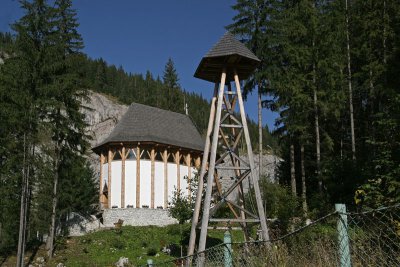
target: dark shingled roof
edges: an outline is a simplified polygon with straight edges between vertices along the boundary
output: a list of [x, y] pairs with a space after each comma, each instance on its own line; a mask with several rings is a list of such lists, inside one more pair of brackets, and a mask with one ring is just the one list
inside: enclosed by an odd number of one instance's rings
[[109, 136], [109, 137], [92, 149], [96, 152], [99, 151], [100, 147], [108, 143], [139, 142], [152, 142], [200, 151], [203, 151], [204, 147], [204, 141], [197, 130], [190, 118], [186, 115], [136, 103], [132, 103], [128, 110], [121, 119]]
[[226, 32], [222, 37], [202, 59], [194, 75], [194, 77], [206, 80], [212, 82], [220, 82], [221, 75], [223, 67], [227, 67], [227, 82], [234, 80], [234, 69], [236, 69], [240, 80], [247, 79], [259, 65], [260, 61], [246, 46], [235, 38], [230, 32]]

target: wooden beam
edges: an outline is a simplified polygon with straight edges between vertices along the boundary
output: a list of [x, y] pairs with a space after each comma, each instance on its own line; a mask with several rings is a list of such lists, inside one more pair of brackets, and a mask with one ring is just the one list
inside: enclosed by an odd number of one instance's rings
[[122, 147], [121, 154], [122, 163], [121, 178], [121, 208], [125, 208], [125, 164], [126, 156], [125, 147]]
[[186, 157], [186, 164], [188, 168], [188, 173], [187, 177], [188, 189], [189, 202], [191, 202], [191, 177], [192, 173], [191, 168], [191, 155], [189, 152]]
[[104, 156], [102, 152], [100, 155], [100, 172], [99, 191], [99, 197], [100, 207], [103, 208], [103, 177], [103, 172]]
[[258, 181], [254, 174], [255, 167], [254, 164], [253, 153], [251, 145], [249, 133], [247, 125], [247, 119], [244, 110], [244, 106], [242, 97], [241, 93], [241, 89], [238, 75], [236, 69], [234, 76], [235, 81], [235, 85], [237, 90], [237, 94], [240, 113], [246, 142], [250, 168], [252, 170], [250, 174], [252, 180], [257, 204], [258, 214], [259, 215], [262, 232], [262, 236], [264, 241], [269, 241], [270, 237], [269, 236], [268, 227], [266, 223], [266, 219], [263, 207], [261, 195], [259, 186]]
[[175, 162], [177, 166], [177, 188], [178, 192], [179, 192], [181, 188], [180, 185], [180, 179], [181, 181], [180, 176], [180, 152], [181, 151], [177, 150], [175, 156]]
[[137, 148], [136, 157], [136, 164], [137, 162], [136, 171], [136, 208], [140, 208], [140, 148], [138, 144]]
[[198, 190], [196, 195], [196, 199], [195, 206], [192, 218], [192, 224], [188, 249], [187, 255], [193, 255], [195, 246], [196, 238], [196, 228], [198, 224], [199, 220], [199, 216], [201, 207], [201, 200], [203, 189], [204, 182], [203, 182], [207, 167], [209, 151], [210, 151], [210, 140], [214, 124], [215, 113], [217, 94], [218, 85], [219, 84], [215, 83], [214, 92], [213, 99], [212, 97], [211, 104], [209, 118], [207, 133], [205, 142], [203, 158], [201, 162], [201, 167], [200, 164], [200, 156], [197, 157], [195, 163], [197, 169], [200, 169], [198, 185]]
[[107, 208], [111, 208], [111, 189], [112, 183], [111, 185], [112, 179], [111, 180], [112, 171], [112, 164], [113, 154], [110, 148], [109, 147], [108, 154], [108, 195]]
[[198, 170], [201, 166], [201, 157], [199, 156], [197, 156], [195, 160], [195, 166]]
[[163, 153], [164, 169], [164, 208], [167, 208], [168, 206], [168, 155], [169, 157], [168, 152], [166, 148]]
[[151, 160], [151, 208], [154, 209], [155, 195], [155, 151], [154, 146], [151, 150], [150, 156]]
[[212, 187], [213, 182], [214, 178], [215, 167], [216, 157], [218, 142], [219, 128], [221, 116], [224, 90], [226, 78], [226, 69], [224, 68], [222, 72], [221, 79], [216, 108], [216, 113], [214, 123], [214, 127], [212, 139], [211, 141], [210, 162], [208, 173], [206, 191], [204, 201], [204, 205], [202, 221], [201, 225], [200, 238], [199, 242], [198, 251], [204, 251], [206, 245], [207, 231], [211, 201]]

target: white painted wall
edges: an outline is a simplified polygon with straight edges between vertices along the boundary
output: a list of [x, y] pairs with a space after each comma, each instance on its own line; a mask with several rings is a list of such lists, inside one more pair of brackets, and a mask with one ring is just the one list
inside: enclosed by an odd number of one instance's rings
[[[120, 160], [112, 162], [111, 200], [111, 206], [118, 206], [118, 208], [125, 208], [129, 205], [133, 205], [134, 208], [141, 208], [143, 204], [151, 207], [151, 160], [140, 160], [140, 207], [136, 207], [136, 160], [126, 160], [125, 165], [125, 207], [121, 207], [121, 187], [122, 161]], [[163, 206], [165, 209], [164, 202], [164, 162], [155, 161], [155, 175], [154, 179], [155, 183], [154, 208], [158, 206]], [[173, 193], [177, 185], [177, 165], [174, 163], [167, 163], [168, 179], [168, 201], [170, 201]], [[188, 171], [192, 171], [192, 179], [197, 170], [193, 167], [189, 168], [184, 165], [180, 165], [180, 183], [182, 192], [187, 196], [189, 191], [187, 189], [188, 185], [184, 177], [188, 175]], [[108, 162], [103, 165], [103, 186], [108, 183]]]
[[104, 163], [106, 164], [103, 164], [103, 171], [102, 169], [103, 174], [102, 172], [103, 179], [102, 183], [103, 187], [101, 190], [103, 190], [105, 184], [107, 184], [108, 187], [108, 163]]
[[113, 161], [111, 165], [112, 169], [111, 170], [112, 179], [111, 184], [111, 207], [116, 205], [119, 209], [121, 206], [121, 183], [122, 165], [122, 161], [120, 160], [118, 161]]
[[149, 160], [143, 160], [143, 158], [140, 162], [140, 206], [146, 205], [151, 206], [151, 161]]
[[157, 208], [157, 206], [163, 206], [165, 209], [164, 204], [164, 164], [165, 163], [156, 161], [155, 164], [155, 186], [154, 207]]
[[174, 191], [177, 186], [177, 165], [174, 163], [169, 163], [167, 164], [168, 172], [168, 202], [170, 201]]
[[[188, 171], [189, 168], [188, 167], [184, 165], [180, 165], [180, 174], [181, 178], [180, 180], [181, 190], [184, 195], [188, 195], [188, 191], [187, 189], [188, 185], [187, 181]], [[186, 175], [186, 180], [185, 178]]]
[[137, 164], [136, 160], [126, 160], [125, 163], [125, 206], [132, 205], [134, 206], [132, 207], [136, 207], [136, 170]]

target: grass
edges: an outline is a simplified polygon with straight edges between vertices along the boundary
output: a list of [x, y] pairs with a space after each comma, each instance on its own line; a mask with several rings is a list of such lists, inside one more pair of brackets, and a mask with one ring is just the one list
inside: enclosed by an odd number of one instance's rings
[[[180, 257], [181, 231], [183, 239], [182, 243], [187, 245], [189, 240], [190, 230], [190, 224], [184, 224], [181, 229], [180, 225], [170, 225], [165, 227], [147, 226], [138, 227], [128, 226], [123, 226], [121, 230], [107, 229], [95, 232], [79, 237], [59, 238], [57, 242], [54, 257], [50, 260], [46, 262], [46, 266], [56, 266], [59, 262], [69, 267], [102, 266], [113, 266], [118, 261], [120, 257], [126, 257], [133, 266], [146, 265], [147, 259], [151, 259], [155, 262], [162, 262], [171, 260], [175, 258]], [[207, 241], [207, 248], [223, 242], [224, 231], [220, 230], [209, 230], [209, 237]], [[43, 244], [33, 258], [30, 250], [26, 254], [26, 263], [31, 257], [33, 261], [38, 257], [44, 257], [46, 254]], [[3, 266], [15, 266], [15, 254], [7, 258]], [[243, 240], [242, 231], [233, 231], [233, 240], [239, 242]], [[165, 247], [169, 247], [172, 253], [168, 254], [161, 251]], [[183, 249], [183, 253], [186, 254], [186, 245]]]

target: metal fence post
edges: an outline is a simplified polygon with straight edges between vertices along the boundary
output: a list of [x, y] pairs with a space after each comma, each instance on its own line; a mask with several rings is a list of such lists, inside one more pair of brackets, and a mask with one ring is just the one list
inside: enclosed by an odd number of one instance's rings
[[232, 240], [230, 232], [227, 229], [224, 234], [224, 245], [225, 243], [224, 250], [224, 267], [230, 267], [234, 266], [232, 264]]
[[351, 267], [351, 261], [349, 243], [349, 239], [347, 229], [348, 226], [347, 221], [346, 208], [345, 204], [335, 204], [335, 209], [339, 216], [338, 218], [337, 227], [338, 235], [339, 251], [338, 251], [340, 259], [340, 266], [343, 267]]

